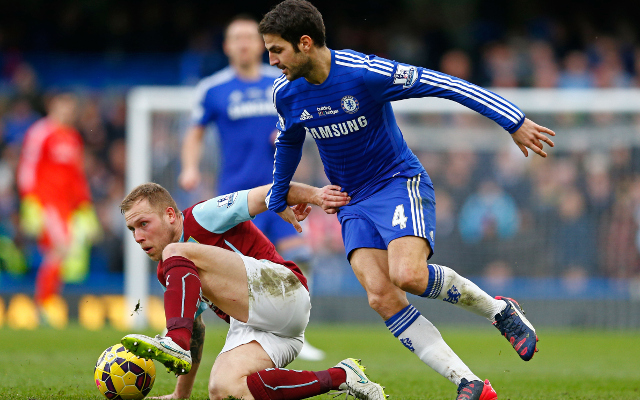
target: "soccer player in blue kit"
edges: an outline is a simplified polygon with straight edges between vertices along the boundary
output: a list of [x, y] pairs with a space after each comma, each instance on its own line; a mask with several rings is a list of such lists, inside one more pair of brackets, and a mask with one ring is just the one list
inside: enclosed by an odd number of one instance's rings
[[[229, 22], [225, 32], [223, 47], [231, 65], [199, 82], [196, 90], [198, 103], [192, 114], [194, 124], [187, 133], [182, 148], [182, 170], [178, 179], [181, 187], [186, 190], [193, 190], [201, 181], [199, 167], [206, 125], [216, 123], [220, 140], [221, 168], [218, 178], [217, 193], [230, 193], [271, 183], [275, 133], [274, 125], [277, 121], [277, 116], [271, 100], [273, 80], [281, 74], [278, 69], [262, 63], [264, 44], [257, 29], [258, 23], [249, 15], [238, 15]], [[255, 225], [273, 242], [284, 257], [295, 262], [310, 276], [309, 269], [311, 251], [304, 238], [298, 235], [293, 227], [273, 213], [262, 213], [254, 220]], [[299, 357], [306, 360], [322, 360], [325, 353], [306, 342]]]
[[367, 292], [369, 304], [383, 319], [390, 332], [425, 363], [458, 386], [458, 399], [491, 400], [498, 397], [488, 381], [479, 379], [447, 345], [438, 330], [408, 301], [406, 292], [427, 298], [444, 300], [489, 319], [509, 341], [522, 359], [528, 362], [537, 350], [537, 334], [515, 300], [499, 296], [494, 298], [448, 267], [427, 263], [434, 250], [435, 220], [435, 196], [430, 178], [417, 158], [408, 147], [396, 123], [390, 101], [409, 98], [433, 96], [453, 100], [492, 119], [510, 133], [513, 140], [526, 157], [529, 149], [544, 157], [543, 144], [555, 145], [545, 134], [553, 136], [554, 132], [531, 121], [516, 106], [494, 93], [460, 79], [434, 71], [348, 50], [331, 50], [325, 44], [325, 29], [321, 14], [312, 4], [304, 0], [284, 0], [264, 16], [259, 26], [272, 65], [282, 69], [283, 75], [274, 82], [273, 99], [279, 118], [272, 188], [266, 200], [269, 209], [279, 213], [283, 219], [295, 224], [293, 213], [285, 203], [290, 181], [301, 158], [302, 144], [307, 134], [315, 138], [328, 180], [338, 186], [351, 197], [350, 203], [337, 211], [347, 255], [355, 274]]

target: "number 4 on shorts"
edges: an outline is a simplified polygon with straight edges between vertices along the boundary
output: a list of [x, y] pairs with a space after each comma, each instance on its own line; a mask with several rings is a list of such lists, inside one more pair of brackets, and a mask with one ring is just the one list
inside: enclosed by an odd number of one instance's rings
[[405, 217], [403, 204], [401, 204], [396, 207], [393, 217], [392, 222], [392, 226], [394, 227], [398, 225], [400, 225], [400, 229], [402, 229], [406, 228], [407, 217]]

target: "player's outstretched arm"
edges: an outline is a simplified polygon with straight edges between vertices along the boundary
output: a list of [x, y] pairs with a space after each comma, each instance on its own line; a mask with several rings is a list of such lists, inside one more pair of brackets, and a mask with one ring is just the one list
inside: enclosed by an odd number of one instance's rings
[[[267, 210], [267, 208], [265, 200], [271, 186], [271, 184], [250, 189], [247, 198], [249, 215], [254, 216]], [[296, 214], [290, 207], [286, 207], [283, 211], [277, 214], [282, 218], [293, 225], [297, 232], [301, 233], [302, 229], [298, 221]], [[303, 214], [306, 213], [302, 219], [306, 218], [310, 210], [307, 210], [306, 204], [302, 205], [306, 211], [302, 211]], [[291, 189], [293, 182], [290, 184], [290, 188], [287, 200], [291, 194]], [[294, 195], [298, 190], [293, 189]]]
[[547, 143], [550, 147], [554, 146], [553, 141], [544, 134], [551, 136], [555, 136], [555, 132], [547, 128], [537, 124], [527, 118], [526, 117], [524, 122], [518, 130], [512, 134], [512, 139], [527, 158], [528, 154], [527, 147], [537, 154], [543, 157], [547, 157], [547, 153], [543, 151], [543, 142]]
[[[337, 212], [338, 208], [349, 203], [350, 198], [346, 192], [342, 192], [340, 187], [335, 185], [328, 185], [320, 188], [297, 182], [290, 182], [290, 187], [287, 196], [287, 204], [290, 206], [300, 206], [294, 209], [302, 211], [296, 214], [302, 216], [302, 212], [308, 209], [307, 204], [314, 204], [321, 208], [328, 214], [333, 214]], [[248, 199], [249, 215], [254, 216], [267, 210], [265, 199], [272, 185], [268, 184], [249, 190]], [[304, 220], [308, 212], [302, 218], [298, 218], [298, 222]]]
[[328, 214], [335, 214], [340, 207], [348, 204], [351, 199], [346, 192], [341, 191], [341, 187], [336, 185], [327, 185], [321, 188], [316, 187], [296, 182], [291, 182], [289, 192], [287, 196], [287, 201], [288, 205], [292, 205], [313, 204], [323, 209]]
[[320, 207], [328, 214], [333, 214], [337, 212], [338, 208], [349, 203], [350, 198], [347, 193], [341, 191], [341, 187], [334, 185], [329, 185], [319, 188], [295, 182], [291, 182], [287, 198], [288, 205], [296, 205], [293, 207], [289, 207], [277, 214], [286, 221], [292, 224], [299, 234], [303, 231], [299, 222], [302, 221], [309, 215], [311, 208], [308, 204], [314, 204]]
[[181, 172], [178, 178], [178, 182], [183, 189], [189, 191], [197, 187], [200, 182], [201, 178], [199, 169], [199, 165], [201, 157], [202, 146], [205, 130], [203, 126], [196, 125], [191, 127], [185, 137], [181, 152], [181, 163], [182, 167]]
[[190, 372], [187, 374], [178, 376], [175, 389], [173, 393], [167, 395], [156, 397], [149, 397], [149, 399], [186, 399], [190, 397], [197, 372], [201, 362], [205, 335], [205, 326], [201, 315], [194, 320], [192, 339], [191, 340], [190, 347], [192, 358], [192, 366]]
[[[350, 198], [347, 193], [341, 191], [341, 187], [334, 185], [328, 185], [321, 188], [316, 187], [296, 182], [291, 182], [287, 196], [287, 204], [294, 208], [287, 207], [283, 212], [277, 213], [286, 221], [292, 224], [298, 232], [303, 232], [299, 222], [304, 220], [308, 215], [312, 208], [307, 204], [314, 204], [320, 207], [328, 214], [333, 214], [337, 212], [338, 208], [349, 203]], [[267, 210], [265, 199], [270, 189], [271, 185], [265, 185], [250, 190], [248, 196], [249, 215], [254, 216]]]

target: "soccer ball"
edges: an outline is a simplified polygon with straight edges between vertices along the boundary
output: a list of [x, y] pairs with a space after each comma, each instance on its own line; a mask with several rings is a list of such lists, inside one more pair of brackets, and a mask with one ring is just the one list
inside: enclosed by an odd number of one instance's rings
[[152, 389], [155, 379], [155, 366], [152, 360], [146, 360], [135, 355], [126, 350], [121, 344], [116, 344], [106, 349], [99, 358], [94, 369], [94, 373], [95, 383], [98, 389], [107, 399], [114, 400], [136, 400], [143, 399]]

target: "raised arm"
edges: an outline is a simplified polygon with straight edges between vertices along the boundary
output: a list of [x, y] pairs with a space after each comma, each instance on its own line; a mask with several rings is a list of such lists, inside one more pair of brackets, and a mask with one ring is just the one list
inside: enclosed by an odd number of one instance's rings
[[178, 178], [178, 182], [182, 188], [188, 191], [193, 190], [200, 182], [201, 178], [199, 170], [199, 164], [201, 159], [202, 149], [202, 145], [205, 131], [205, 127], [200, 125], [193, 125], [186, 135], [182, 146], [181, 155], [181, 161], [182, 167], [181, 172]]

